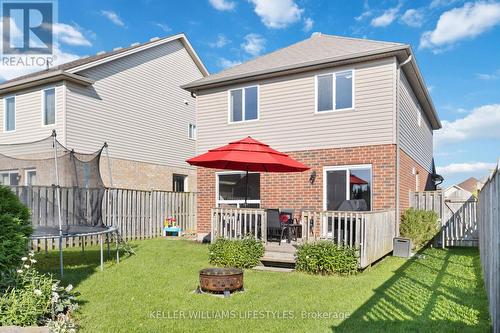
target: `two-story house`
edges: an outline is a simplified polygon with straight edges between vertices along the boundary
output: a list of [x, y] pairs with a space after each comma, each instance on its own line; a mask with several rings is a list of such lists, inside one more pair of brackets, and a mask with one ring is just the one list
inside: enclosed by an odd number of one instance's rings
[[[196, 133], [195, 100], [189, 92], [179, 87], [184, 84], [207, 76], [208, 72], [183, 33], [163, 38], [154, 38], [143, 44], [135, 43], [125, 48], [116, 48], [109, 52], [101, 52], [94, 56], [86, 57], [53, 68], [14, 79], [0, 84], [0, 144], [24, 143], [42, 139], [51, 135], [53, 129], [57, 130], [57, 139], [63, 145], [78, 152], [88, 153], [96, 151], [106, 141], [109, 146], [113, 185], [122, 188], [192, 191], [196, 189], [196, 170], [184, 161], [195, 153]], [[0, 182], [7, 185], [26, 184], [51, 185], [54, 179], [46, 179], [34, 169], [26, 170], [0, 170]], [[101, 170], [105, 184], [109, 185], [107, 159], [102, 159]]]
[[[341, 37], [314, 33], [310, 38], [213, 75], [192, 82], [182, 87], [196, 95], [197, 103], [198, 154], [246, 136], [251, 136], [311, 167], [308, 172], [287, 174], [253, 173], [249, 175], [249, 207], [278, 208], [292, 208], [296, 210], [369, 210], [393, 209], [398, 216], [409, 204], [410, 191], [434, 188], [433, 145], [433, 131], [442, 127], [410, 46], [403, 44]], [[198, 233], [205, 234], [210, 233], [210, 208], [225, 205], [241, 207], [244, 202], [244, 173], [198, 168]]]

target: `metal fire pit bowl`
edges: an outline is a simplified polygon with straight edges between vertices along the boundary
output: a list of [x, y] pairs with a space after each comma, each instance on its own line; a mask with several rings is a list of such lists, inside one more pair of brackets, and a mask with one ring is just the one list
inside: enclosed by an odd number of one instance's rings
[[243, 270], [236, 268], [207, 268], [201, 270], [199, 274], [200, 284], [201, 290], [203, 291], [215, 293], [225, 293], [240, 290], [243, 288]]

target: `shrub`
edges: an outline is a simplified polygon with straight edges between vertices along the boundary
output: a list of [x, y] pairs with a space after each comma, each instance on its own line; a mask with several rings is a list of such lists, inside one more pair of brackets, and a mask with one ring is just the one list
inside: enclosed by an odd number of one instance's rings
[[219, 238], [214, 243], [209, 246], [209, 262], [214, 265], [225, 267], [250, 268], [256, 266], [259, 262], [264, 253], [264, 246], [262, 242], [251, 237], [247, 237], [240, 240], [230, 240]]
[[320, 241], [315, 243], [309, 243], [299, 246], [297, 254], [296, 270], [312, 274], [316, 274], [329, 275], [333, 274], [344, 275], [348, 275], [355, 274], [358, 270], [358, 258], [356, 248], [340, 245], [340, 246], [330, 241]]
[[413, 208], [409, 208], [404, 213], [401, 218], [400, 232], [401, 236], [406, 237], [411, 239], [414, 247], [418, 249], [428, 242], [437, 234], [439, 226], [438, 225], [438, 215], [432, 211], [418, 210]]
[[66, 327], [75, 327], [71, 319], [71, 313], [77, 308], [76, 299], [77, 294], [72, 289], [71, 284], [65, 288], [59, 285], [59, 281], [53, 279], [51, 275], [39, 273], [32, 265], [37, 261], [33, 258], [33, 253], [29, 253], [29, 257], [22, 258], [23, 265], [18, 269], [3, 273], [0, 298], [0, 326], [14, 325], [21, 326], [40, 326], [49, 324], [54, 321], [60, 322], [65, 317]]
[[14, 268], [18, 266], [21, 258], [27, 254], [28, 243], [32, 230], [30, 223], [30, 214], [28, 208], [24, 206], [10, 189], [0, 185], [0, 271], [6, 271]]

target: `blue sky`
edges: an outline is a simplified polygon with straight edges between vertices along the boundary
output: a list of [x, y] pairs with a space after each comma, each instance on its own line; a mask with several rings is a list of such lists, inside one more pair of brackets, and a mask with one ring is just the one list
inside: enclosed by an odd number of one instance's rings
[[[488, 174], [500, 155], [500, 2], [486, 1], [435, 0], [429, 1], [330, 1], [296, 0], [189, 0], [179, 1], [145, 0], [99, 0], [61, 0], [58, 5], [59, 15], [58, 33], [60, 42], [58, 56], [61, 62], [136, 42], [143, 42], [154, 36], [164, 36], [184, 31], [210, 72], [215, 72], [309, 37], [314, 30], [329, 34], [398, 42], [411, 44], [427, 85], [444, 126], [435, 136], [435, 158], [438, 171], [445, 176], [447, 186], [471, 175], [480, 177]], [[0, 67], [0, 80], [24, 73], [19, 69]]]

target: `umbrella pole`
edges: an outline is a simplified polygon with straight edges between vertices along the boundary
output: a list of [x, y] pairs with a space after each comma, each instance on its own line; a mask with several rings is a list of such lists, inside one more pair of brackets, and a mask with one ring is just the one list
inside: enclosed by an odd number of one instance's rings
[[248, 171], [248, 167], [247, 165], [246, 172], [245, 189], [245, 208], [247, 208], [248, 189], [248, 175], [249, 175]]

